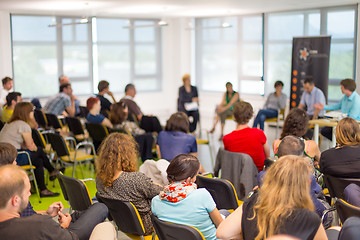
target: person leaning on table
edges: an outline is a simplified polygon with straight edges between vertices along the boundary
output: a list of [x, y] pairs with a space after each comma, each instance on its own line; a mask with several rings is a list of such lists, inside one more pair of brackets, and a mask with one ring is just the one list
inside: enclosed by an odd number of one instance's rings
[[[330, 111], [341, 110], [341, 112], [347, 114], [347, 116], [352, 118], [356, 120], [360, 120], [360, 98], [359, 93], [355, 92], [356, 86], [356, 82], [352, 79], [343, 79], [340, 83], [341, 87], [341, 91], [344, 95], [340, 102], [332, 105], [330, 105], [314, 104], [315, 108], [322, 109]], [[321, 130], [321, 134], [330, 140], [332, 139], [332, 128], [330, 127], [326, 127]]]

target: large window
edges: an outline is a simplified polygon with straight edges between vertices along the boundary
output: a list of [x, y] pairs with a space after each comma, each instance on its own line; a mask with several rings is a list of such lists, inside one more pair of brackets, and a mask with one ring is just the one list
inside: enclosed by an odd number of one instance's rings
[[342, 97], [339, 84], [342, 79], [347, 78], [354, 78], [355, 74], [355, 59], [356, 25], [356, 6], [345, 7], [327, 8], [291, 12], [266, 14], [265, 17], [265, 75], [266, 82], [265, 87], [267, 93], [272, 91], [274, 82], [279, 79], [285, 82], [284, 92], [289, 94], [290, 90], [292, 43], [292, 38], [296, 36], [307, 36], [330, 35], [331, 39], [328, 97], [328, 101], [335, 101]]
[[[226, 18], [212, 18], [196, 19], [195, 38], [196, 36], [196, 77], [201, 89], [205, 91], [225, 91], [225, 83], [229, 81], [233, 83], [234, 89], [238, 89], [242, 92], [261, 94], [263, 93], [262, 69], [262, 18], [260, 14], [256, 16], [230, 17]], [[230, 28], [222, 28], [223, 24], [231, 24]]]
[[[195, 42], [196, 56], [196, 77], [201, 89], [205, 91], [223, 91], [225, 82], [230, 80], [241, 93], [268, 94], [274, 90], [273, 85], [276, 80], [281, 80], [285, 83], [284, 92], [288, 94], [290, 90], [292, 43], [293, 37], [308, 36], [331, 35], [331, 42], [328, 98], [331, 102], [338, 99], [342, 96], [339, 83], [343, 78], [355, 78], [355, 53], [357, 13], [357, 6], [348, 6], [344, 7], [324, 8], [296, 11], [272, 13], [262, 15], [221, 18], [196, 18]], [[214, 28], [225, 22], [229, 22], [233, 28]]]
[[59, 91], [57, 82], [58, 72], [57, 56], [56, 33], [56, 28], [50, 28], [47, 26], [55, 20], [51, 17], [13, 16], [12, 19], [13, 60], [14, 72], [14, 88], [25, 96], [30, 97], [38, 96], [39, 97], [52, 95]]
[[[88, 95], [97, 91], [97, 84], [100, 79], [110, 81], [112, 92], [123, 92], [125, 85], [131, 82], [137, 84], [138, 91], [151, 91], [160, 89], [161, 71], [161, 65], [160, 42], [161, 32], [160, 28], [151, 26], [138, 28], [135, 26], [144, 25], [156, 25], [157, 20], [141, 20], [110, 18], [91, 18], [87, 24], [78, 24], [82, 18], [62, 17], [28, 16], [12, 15], [13, 64], [14, 68], [15, 90], [20, 92], [26, 97], [45, 97], [50, 96], [58, 92], [58, 76], [64, 74], [70, 78], [75, 94], [82, 95]], [[58, 27], [48, 27], [56, 23]], [[135, 28], [123, 28], [130, 25]]]

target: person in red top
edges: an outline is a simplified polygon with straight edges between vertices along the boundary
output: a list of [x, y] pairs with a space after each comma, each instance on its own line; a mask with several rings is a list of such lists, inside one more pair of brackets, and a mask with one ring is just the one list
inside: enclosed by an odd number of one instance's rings
[[223, 137], [223, 141], [225, 150], [233, 152], [245, 153], [251, 156], [255, 164], [259, 171], [263, 171], [264, 160], [270, 156], [270, 149], [267, 143], [267, 139], [263, 131], [259, 129], [255, 128], [249, 128], [248, 123], [253, 116], [253, 109], [250, 103], [242, 101], [234, 104], [233, 110], [233, 114], [237, 125], [236, 129], [232, 132], [228, 134]]

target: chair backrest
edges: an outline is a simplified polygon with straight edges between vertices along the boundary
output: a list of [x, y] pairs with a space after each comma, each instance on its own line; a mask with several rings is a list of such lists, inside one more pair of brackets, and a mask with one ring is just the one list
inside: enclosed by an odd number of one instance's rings
[[110, 216], [114, 220], [120, 231], [128, 234], [132, 234], [141, 236], [145, 234], [145, 230], [142, 221], [138, 212], [135, 206], [130, 202], [126, 202], [119, 200], [112, 199], [100, 197], [97, 192], [96, 196], [99, 202], [103, 203], [108, 207]]
[[197, 229], [193, 227], [187, 225], [183, 225], [172, 223], [166, 222], [159, 219], [154, 215], [151, 215], [151, 220], [152, 222], [159, 240], [166, 240], [170, 239], [177, 240], [184, 240], [182, 239], [191, 240], [205, 240], [205, 239], [201, 232]]
[[196, 183], [198, 186], [198, 188], [206, 188], [210, 193], [216, 204], [218, 209], [235, 209], [239, 206], [238, 204], [238, 200], [237, 195], [233, 186], [232, 183], [227, 180], [223, 179], [205, 177], [205, 176], [198, 175], [197, 178]]
[[90, 111], [86, 108], [88, 107], [83, 106], [79, 106], [80, 114], [79, 115], [84, 118], [86, 118], [89, 112]]
[[61, 129], [63, 126], [61, 122], [55, 114], [47, 113], [45, 114], [48, 122], [48, 125], [54, 128], [55, 129]]
[[32, 129], [32, 137], [34, 142], [36, 146], [41, 148], [44, 149], [46, 148], [45, 143], [46, 145], [46, 142], [44, 138], [40, 132], [36, 129]]
[[335, 203], [335, 206], [338, 213], [340, 219], [343, 224], [347, 218], [348, 219], [349, 217], [356, 216], [360, 217], [360, 208], [355, 206], [348, 203], [342, 199], [337, 199]]
[[0, 121], [0, 132], [4, 126], [4, 122]]
[[66, 176], [59, 172], [58, 177], [60, 184], [65, 200], [66, 200], [70, 203], [72, 210], [81, 211], [88, 209], [92, 204], [92, 201], [89, 194], [86, 184], [81, 180]]
[[41, 110], [35, 109], [34, 112], [34, 117], [39, 126], [45, 128], [47, 127], [47, 120], [45, 115], [43, 111]]
[[86, 122], [85, 124], [91, 138], [95, 141], [102, 142], [108, 135], [109, 134], [107, 129], [104, 125], [96, 123], [90, 123]]
[[78, 118], [74, 117], [66, 117], [66, 122], [68, 125], [69, 129], [74, 135], [78, 135], [85, 134], [84, 131], [83, 127], [80, 120]]
[[344, 190], [349, 184], [354, 183], [360, 186], [360, 179], [349, 178], [345, 178], [335, 177], [330, 175], [324, 174], [324, 180], [325, 184], [329, 191], [331, 197], [334, 198], [342, 198]]
[[258, 170], [254, 163], [252, 159], [248, 154], [228, 151], [222, 148], [219, 148], [216, 159], [214, 170], [214, 174], [216, 177], [219, 175], [219, 171], [221, 168], [221, 178], [228, 180], [234, 185], [238, 198], [243, 201], [246, 197], [253, 189], [257, 184], [257, 178]]
[[64, 139], [61, 135], [54, 133], [48, 133], [47, 136], [48, 136], [48, 140], [51, 145], [52, 149], [54, 150], [59, 157], [65, 156], [69, 156], [70, 154], [69, 149]]

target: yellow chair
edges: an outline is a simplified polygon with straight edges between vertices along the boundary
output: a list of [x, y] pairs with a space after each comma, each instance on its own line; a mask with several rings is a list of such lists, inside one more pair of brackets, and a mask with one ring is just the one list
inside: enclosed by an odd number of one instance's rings
[[264, 121], [267, 122], [276, 122], [276, 128], [275, 139], [279, 138], [278, 137], [278, 133], [279, 129], [280, 121], [285, 119], [285, 108], [278, 110], [278, 114], [276, 118], [269, 118]]
[[[96, 158], [95, 149], [93, 144], [89, 142], [82, 142], [76, 145], [76, 141], [74, 138], [70, 137], [67, 138], [68, 141], [72, 142], [75, 147], [74, 151], [70, 148], [65, 140], [61, 135], [53, 133], [49, 133], [47, 136], [50, 143], [57, 155], [57, 160], [61, 160], [63, 162], [72, 163], [73, 167], [73, 172], [72, 177], [76, 176], [75, 175], [75, 169], [78, 162], [83, 176], [84, 177], [81, 165], [82, 162], [91, 161], [95, 162]], [[93, 154], [90, 154], [80, 149], [82, 147], [90, 147]]]
[[204, 188], [208, 190], [217, 206], [218, 209], [226, 209], [232, 211], [234, 210], [243, 203], [243, 202], [238, 199], [237, 194], [233, 185], [230, 181], [224, 179], [205, 177], [207, 176], [198, 175], [196, 181], [197, 186], [198, 184], [198, 188]]
[[205, 240], [204, 236], [203, 235], [197, 228], [187, 225], [172, 223], [160, 220], [155, 215], [151, 215], [151, 219], [154, 227], [159, 240], [166, 240], [170, 239], [175, 240], [181, 240], [185, 239], [190, 240]]
[[131, 202], [126, 202], [119, 200], [101, 197], [97, 192], [96, 196], [99, 201], [103, 203], [108, 207], [109, 211], [109, 220], [113, 220], [116, 224], [118, 229], [123, 232], [132, 239], [137, 240], [137, 239], [148, 240], [152, 239], [152, 235], [144, 235], [145, 231], [144, 226], [137, 209]]
[[29, 153], [26, 151], [20, 151], [19, 150], [18, 155], [22, 155], [23, 154], [27, 157], [29, 164], [27, 165], [19, 166], [22, 168], [27, 171], [27, 173], [31, 175], [31, 178], [28, 179], [33, 180], [36, 191], [37, 197], [38, 195], [39, 203], [41, 202], [39, 188], [38, 190], [38, 185], [36, 179], [34, 171], [35, 168], [36, 170], [36, 167], [32, 165], [32, 162]]

